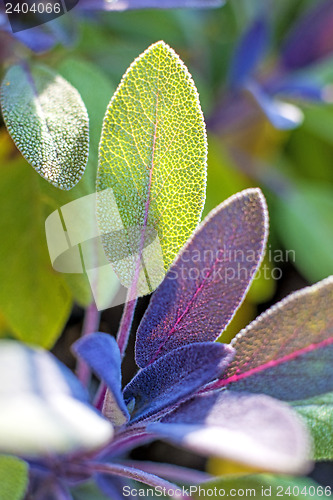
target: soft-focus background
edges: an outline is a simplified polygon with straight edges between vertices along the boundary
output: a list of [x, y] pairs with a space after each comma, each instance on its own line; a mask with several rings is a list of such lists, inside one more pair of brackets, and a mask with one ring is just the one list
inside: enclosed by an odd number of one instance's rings
[[[90, 302], [89, 287], [83, 277], [58, 275], [52, 269], [48, 257], [44, 232], [44, 218], [58, 206], [93, 190], [97, 161], [97, 147], [105, 109], [124, 72], [135, 57], [155, 41], [162, 39], [175, 49], [190, 70], [198, 89], [207, 125], [209, 144], [207, 196], [204, 215], [229, 196], [249, 186], [260, 186], [268, 200], [270, 216], [270, 237], [268, 251], [260, 273], [243, 305], [221, 339], [226, 342], [259, 313], [292, 291], [322, 279], [333, 272], [333, 106], [330, 102], [333, 98], [333, 2], [312, 0], [230, 0], [224, 7], [210, 10], [138, 10], [119, 12], [98, 12], [76, 8], [68, 15], [32, 34], [31, 30], [21, 33], [15, 38], [6, 30], [4, 16], [0, 13], [0, 74], [2, 78], [8, 65], [22, 59], [35, 59], [57, 70], [79, 90], [90, 114], [91, 130], [91, 147], [88, 171], [84, 176], [85, 189], [75, 188], [71, 194], [61, 193], [41, 179], [21, 158], [0, 120], [0, 224], [1, 236], [0, 259], [0, 332], [2, 336], [26, 337], [37, 321], [41, 332], [53, 331], [49, 346], [64, 332], [54, 346], [54, 352], [72, 368], [75, 363], [69, 352], [69, 346], [79, 336], [83, 319], [83, 307]], [[169, 457], [201, 468], [205, 464], [191, 462], [192, 456], [181, 456], [165, 445], [156, 444], [135, 452], [135, 458]], [[101, 330], [115, 333], [121, 313], [121, 306], [103, 312]], [[320, 464], [312, 474], [320, 483], [332, 484], [333, 468], [328, 464]], [[221, 473], [233, 470], [231, 464], [210, 462], [210, 469]], [[137, 324], [148, 302], [147, 298], [140, 301], [136, 319]], [[63, 300], [53, 301], [55, 286], [63, 289]], [[125, 383], [135, 367], [129, 358]], [[42, 292], [32, 285], [37, 278], [42, 282]]]

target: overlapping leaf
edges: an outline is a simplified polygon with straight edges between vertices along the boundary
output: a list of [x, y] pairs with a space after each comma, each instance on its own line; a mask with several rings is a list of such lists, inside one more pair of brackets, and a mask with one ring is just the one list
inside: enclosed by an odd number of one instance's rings
[[304, 289], [291, 295], [264, 313], [236, 336], [232, 344], [236, 351], [236, 356], [218, 385], [227, 386], [233, 390], [268, 394], [277, 398], [290, 401], [303, 399], [322, 394], [333, 390], [333, 315], [333, 278], [330, 277], [316, 285]]
[[148, 430], [199, 453], [210, 456], [220, 456], [258, 468], [283, 473], [293, 473], [306, 472], [309, 467], [308, 457], [310, 449], [306, 432], [297, 416], [286, 405], [266, 396], [224, 391], [213, 392], [195, 397], [182, 405], [172, 413], [163, 418], [160, 423], [155, 423], [148, 425]]
[[40, 65], [29, 67], [25, 65], [12, 66], [7, 72], [1, 86], [1, 103], [3, 116], [9, 132], [18, 148], [25, 157], [41, 176], [58, 188], [66, 190], [71, 189], [81, 179], [87, 163], [89, 144], [89, 129], [87, 112], [83, 102], [77, 90], [59, 75], [45, 67]]
[[182, 250], [179, 256], [168, 272], [163, 282], [153, 296], [149, 307], [138, 329], [136, 347], [136, 360], [139, 366], [145, 366], [153, 360], [180, 346], [197, 342], [214, 341], [230, 321], [241, 302], [262, 259], [267, 237], [267, 217], [265, 201], [259, 189], [249, 189], [232, 197], [220, 205], [207, 217]]
[[121, 358], [118, 346], [114, 338], [109, 335], [102, 333], [91, 333], [90, 335], [83, 338], [76, 342], [74, 349], [75, 353], [85, 361], [94, 371], [108, 386], [108, 391], [104, 405], [103, 413], [107, 416], [114, 425], [121, 425], [125, 423], [129, 420], [129, 416], [128, 411], [124, 402], [121, 390]]
[[[205, 127], [196, 89], [186, 67], [172, 49], [163, 42], [158, 42], [147, 49], [129, 68], [108, 107], [101, 136], [97, 190], [102, 191], [98, 214], [101, 231], [104, 235], [104, 244], [107, 256], [113, 261], [113, 255], [123, 251], [125, 257], [112, 264], [124, 285], [130, 286], [136, 276], [140, 249], [144, 247], [146, 232], [152, 229], [157, 232], [155, 244], [157, 254], [144, 252], [143, 280], [149, 282], [144, 293], [157, 287], [176, 255], [199, 221], [205, 197], [206, 167], [206, 140]], [[103, 190], [109, 189], [112, 193], [116, 208], [111, 209], [109, 203], [103, 199]], [[154, 270], [147, 269], [148, 265], [153, 265]]]
[[227, 367], [234, 355], [232, 348], [228, 344], [208, 343], [199, 343], [177, 349], [167, 354], [139, 372], [124, 390], [124, 398], [129, 403], [135, 403], [132, 415], [132, 421], [147, 417], [169, 407], [194, 393], [199, 388], [220, 375]]

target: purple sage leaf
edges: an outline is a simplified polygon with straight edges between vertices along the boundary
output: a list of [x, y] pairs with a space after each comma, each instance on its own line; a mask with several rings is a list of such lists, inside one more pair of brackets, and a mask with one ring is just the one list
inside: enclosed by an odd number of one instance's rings
[[248, 189], [228, 199], [210, 213], [183, 248], [176, 260], [169, 270], [164, 280], [154, 294], [137, 332], [136, 351], [136, 361], [139, 366], [143, 367], [168, 352], [181, 346], [198, 342], [214, 341], [230, 321], [243, 299], [262, 258], [267, 238], [267, 213], [265, 201], [260, 189]]
[[317, 395], [333, 391], [333, 276], [317, 284], [294, 293], [261, 315], [246, 328], [239, 333], [231, 344], [236, 350], [236, 356], [218, 385], [227, 386], [233, 390], [268, 394], [274, 397], [288, 401], [305, 399]]
[[73, 351], [88, 364], [95, 373], [105, 382], [108, 387], [107, 400], [107, 404], [103, 409], [104, 415], [108, 417], [114, 425], [121, 425], [125, 423], [129, 420], [129, 414], [122, 395], [121, 386], [121, 359], [119, 349], [115, 339], [109, 335], [104, 333], [93, 333], [78, 340], [73, 347]]
[[333, 4], [332, 0], [327, 0], [316, 5], [304, 14], [304, 15], [296, 24], [287, 38], [282, 53], [282, 62], [285, 68], [292, 70], [301, 68], [311, 64], [329, 54], [333, 51]]
[[267, 396], [227, 391], [215, 392], [197, 396], [186, 402], [174, 411], [162, 419], [160, 423], [153, 423], [148, 425], [147, 430], [156, 434], [160, 437], [181, 445], [203, 455], [216, 456], [247, 464], [254, 467], [279, 473], [297, 473], [308, 472], [310, 463], [308, 459], [310, 448], [306, 431], [295, 413], [286, 405]]
[[202, 386], [219, 376], [227, 368], [234, 355], [233, 349], [228, 345], [208, 342], [194, 344], [177, 349], [160, 358], [152, 364], [141, 370], [127, 386], [124, 391], [124, 399], [130, 404], [134, 399], [135, 405], [132, 414], [132, 422], [140, 419], [145, 418], [163, 410], [191, 395]]
[[230, 73], [229, 82], [231, 87], [237, 87], [242, 86], [247, 77], [254, 71], [257, 65], [261, 60], [268, 45], [268, 29], [266, 20], [262, 17], [256, 19], [240, 40], [235, 52], [232, 62]]

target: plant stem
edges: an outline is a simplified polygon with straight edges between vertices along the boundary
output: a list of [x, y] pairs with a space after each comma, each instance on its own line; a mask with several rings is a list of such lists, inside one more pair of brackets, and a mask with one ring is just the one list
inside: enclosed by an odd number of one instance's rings
[[[129, 289], [125, 304], [121, 321], [117, 336], [117, 341], [122, 358], [125, 353], [128, 342], [129, 337], [135, 309], [137, 302], [137, 298], [131, 299], [133, 292], [134, 287]], [[136, 289], [136, 283], [135, 286]]]
[[201, 483], [210, 480], [213, 476], [207, 473], [193, 469], [188, 468], [165, 463], [150, 462], [140, 461], [131, 461], [125, 460], [121, 462], [127, 466], [134, 468], [139, 469], [148, 473], [160, 476], [168, 480], [173, 481], [179, 481], [190, 485], [193, 484], [193, 485]]
[[[85, 315], [82, 332], [82, 337], [98, 331], [100, 319], [100, 314], [96, 307], [95, 303], [93, 301], [86, 309]], [[91, 372], [89, 367], [84, 361], [79, 359], [77, 367], [77, 375], [82, 384], [86, 387], [88, 386], [90, 380]]]
[[92, 462], [84, 464], [92, 473], [107, 474], [129, 478], [150, 486], [155, 487], [165, 488], [168, 495], [177, 498], [191, 498], [187, 495], [181, 495], [181, 487], [180, 487], [157, 476], [138, 469], [117, 464], [109, 464]]
[[102, 411], [104, 401], [107, 389], [107, 387], [105, 383], [103, 382], [101, 382], [95, 397], [94, 401], [94, 405], [97, 410]]

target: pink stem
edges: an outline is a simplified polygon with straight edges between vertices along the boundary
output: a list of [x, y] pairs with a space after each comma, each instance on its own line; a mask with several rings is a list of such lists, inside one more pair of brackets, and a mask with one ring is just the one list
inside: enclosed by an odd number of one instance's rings
[[97, 410], [102, 411], [103, 407], [103, 405], [107, 389], [106, 383], [102, 382], [101, 383], [96, 394], [94, 401], [94, 405]]

